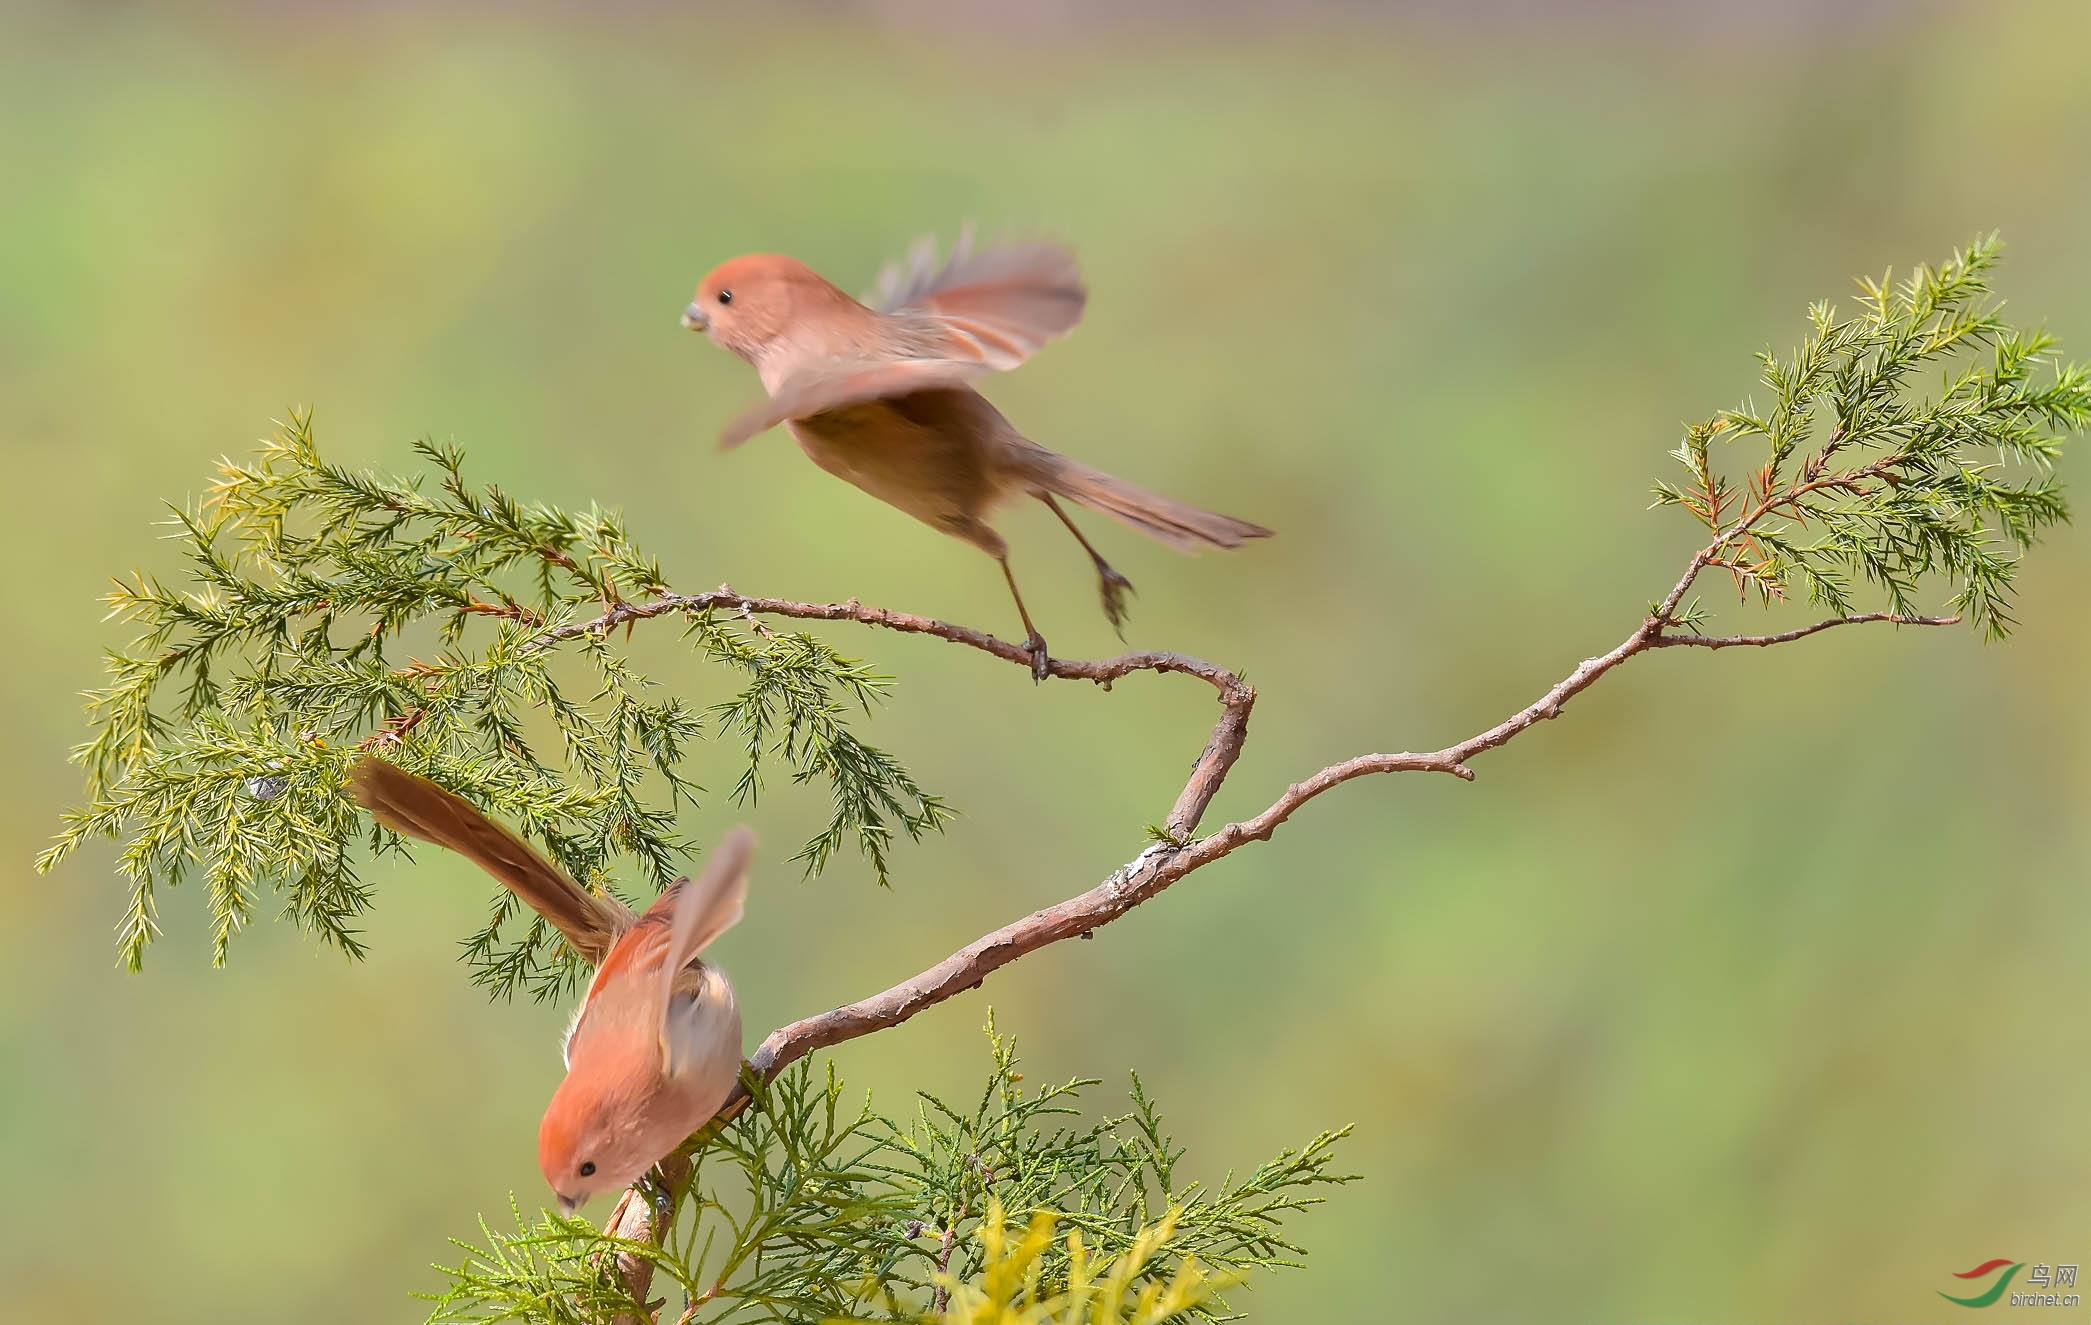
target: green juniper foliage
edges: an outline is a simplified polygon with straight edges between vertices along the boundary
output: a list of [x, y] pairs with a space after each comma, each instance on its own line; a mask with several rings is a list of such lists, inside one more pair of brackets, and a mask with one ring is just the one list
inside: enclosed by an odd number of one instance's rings
[[[404, 844], [363, 820], [341, 789], [358, 750], [377, 750], [521, 826], [594, 888], [666, 883], [690, 854], [676, 823], [701, 793], [696, 760], [710, 742], [730, 746], [733, 798], [752, 800], [775, 764], [829, 794], [831, 819], [798, 854], [810, 875], [853, 842], [884, 884], [896, 830], [914, 838], [940, 827], [949, 811], [850, 727], [880, 696], [886, 681], [814, 637], [671, 599], [661, 570], [632, 546], [614, 515], [530, 505], [465, 481], [457, 450], [420, 443], [431, 471], [414, 480], [349, 471], [324, 462], [300, 413], [246, 466], [228, 463], [208, 502], [174, 516], [187, 574], [174, 585], [138, 575], [108, 600], [139, 632], [90, 701], [91, 739], [78, 749], [89, 797], [39, 864], [47, 868], [91, 837], [115, 838], [131, 893], [120, 949], [135, 970], [155, 932], [155, 890], [202, 876], [219, 959], [268, 891], [291, 918], [353, 957], [356, 919], [372, 902], [358, 862]], [[1129, 1113], [1086, 1124], [1075, 1110], [1085, 1079], [1026, 1094], [1012, 1046], [990, 1030], [994, 1067], [969, 1111], [925, 1095], [905, 1123], [844, 1104], [836, 1076], [802, 1061], [693, 1141], [644, 1184], [659, 1242], [612, 1238], [585, 1221], [512, 1211], [513, 1232], [485, 1226], [436, 1298], [432, 1321], [603, 1322], [652, 1318], [636, 1295], [668, 1299], [680, 1322], [860, 1319], [1059, 1325], [1226, 1318], [1225, 1289], [1247, 1273], [1300, 1260], [1281, 1223], [1322, 1198], [1339, 1131], [1211, 1188], [1177, 1177], [1178, 1152], [1135, 1076]], [[1913, 617], [1927, 577], [1950, 586], [1949, 605], [1992, 638], [2007, 633], [2017, 560], [2042, 529], [2068, 517], [2052, 466], [2066, 434], [2091, 426], [2091, 378], [2054, 362], [2048, 338], [2004, 323], [1984, 284], [1998, 247], [1989, 239], [1901, 282], [1866, 283], [1856, 317], [1816, 304], [1808, 338], [1790, 359], [1761, 356], [1770, 406], [1730, 410], [1689, 428], [1677, 453], [1688, 480], [1656, 487], [1657, 504], [1685, 507], [1708, 531], [1685, 581], [1716, 567], [1767, 603], [1795, 597], [1847, 617], [1868, 585], [1895, 617]], [[580, 973], [576, 958], [504, 892], [466, 948], [475, 976], [500, 995], [562, 993]], [[686, 640], [719, 686], [707, 703], [641, 676], [612, 622], [647, 600], [682, 617]], [[1707, 614], [1696, 601], [1644, 629], [1697, 628]], [[1763, 455], [1735, 478], [1728, 444], [1742, 439]]]
[[[309, 414], [296, 413], [246, 466], [227, 462], [207, 502], [171, 521], [187, 560], [187, 581], [174, 586], [139, 574], [109, 595], [111, 611], [139, 628], [132, 646], [108, 656], [112, 684], [89, 697], [94, 736], [77, 750], [91, 797], [39, 864], [48, 868], [92, 835], [126, 839], [119, 866], [132, 891], [120, 938], [123, 960], [135, 970], [155, 932], [155, 889], [203, 876], [219, 962], [265, 890], [280, 891], [286, 914], [352, 956], [362, 952], [352, 924], [372, 901], [356, 867], [356, 849], [403, 850], [393, 835], [365, 827], [341, 790], [358, 748], [375, 749], [525, 826], [575, 878], [604, 889], [620, 856], [657, 888], [676, 876], [691, 847], [675, 832], [678, 813], [701, 793], [689, 769], [705, 738], [727, 740], [743, 765], [731, 795], [754, 800], [768, 762], [781, 759], [795, 781], [825, 784], [833, 816], [797, 856], [813, 874], [853, 840], [886, 883], [894, 828], [914, 838], [941, 825], [949, 812], [891, 757], [854, 734], [847, 719], [877, 701], [887, 680], [814, 638], [702, 612], [684, 620], [687, 641], [737, 689], [705, 709], [637, 673], [610, 630], [561, 630], [664, 590], [660, 568], [631, 545], [616, 515], [521, 504], [497, 488], [468, 486], [458, 450], [420, 442], [436, 482], [380, 477], [327, 464], [314, 445]], [[502, 890], [488, 924], [467, 943], [476, 975], [498, 992], [558, 993], [577, 973], [573, 956]]]
[[[658, 1245], [605, 1236], [584, 1220], [513, 1213], [514, 1233], [482, 1228], [483, 1246], [466, 1245], [431, 1318], [432, 1324], [500, 1320], [593, 1322], [637, 1309], [613, 1259], [622, 1251], [655, 1266], [654, 1294], [671, 1299], [665, 1320], [697, 1300], [706, 1321], [920, 1320], [933, 1307], [938, 1282], [986, 1283], [996, 1242], [982, 1235], [1004, 1211], [1025, 1220], [1042, 1213], [1094, 1257], [1126, 1267], [1138, 1285], [1168, 1285], [1189, 1266], [1202, 1291], [1177, 1319], [1230, 1320], [1222, 1288], [1252, 1270], [1296, 1265], [1305, 1253], [1280, 1228], [1285, 1217], [1320, 1203], [1322, 1189], [1353, 1180], [1332, 1170], [1334, 1145], [1346, 1132], [1323, 1133], [1240, 1178], [1230, 1175], [1213, 1188], [1180, 1178], [1181, 1155], [1135, 1077], [1129, 1113], [1084, 1124], [1076, 1109], [1086, 1078], [1026, 1093], [1013, 1043], [989, 1022], [993, 1067], [980, 1098], [964, 1112], [924, 1093], [906, 1125], [878, 1115], [869, 1099], [849, 1110], [831, 1065], [822, 1080], [804, 1061], [791, 1069], [702, 1147], [688, 1191], [656, 1194], [677, 1210], [674, 1234]], [[1034, 1247], [1025, 1263], [1034, 1285], [1056, 1293], [1081, 1276], [1065, 1239]]]
[[[1811, 334], [1789, 360], [1760, 354], [1771, 406], [1761, 413], [1749, 404], [1690, 427], [1675, 457], [1690, 472], [1688, 483], [1655, 485], [1657, 505], [1683, 505], [1715, 535], [1713, 565], [1730, 571], [1739, 591], [1777, 601], [1795, 593], [1839, 616], [1857, 611], [1856, 584], [1871, 584], [1894, 615], [1916, 615], [1918, 580], [1934, 574], [1956, 587], [1948, 605], [1993, 639], [2011, 629], [2010, 594], [2018, 560], [2043, 527], [2066, 520], [2068, 511], [2052, 466], [2068, 433], [2091, 427], [2091, 380], [2080, 366], [2055, 367], [2049, 336], [2007, 325], [1985, 283], [2000, 246], [1991, 235], [1936, 268], [1920, 267], [1904, 281], [1862, 281], [1861, 312], [1844, 318], [1826, 301], [1810, 307]], [[1715, 458], [1714, 439], [1759, 441], [1767, 457], [1736, 486]], [[1937, 395], [1924, 396], [1914, 379], [1934, 367], [1943, 374]], [[1696, 604], [1677, 618], [1688, 626], [1704, 619]]]
[[[120, 582], [108, 602], [139, 634], [109, 658], [110, 684], [90, 697], [91, 739], [78, 749], [90, 796], [40, 863], [47, 868], [92, 835], [124, 841], [118, 866], [132, 888], [119, 946], [134, 969], [155, 933], [156, 889], [202, 875], [219, 961], [266, 891], [279, 892], [285, 914], [351, 955], [361, 952], [353, 923], [372, 900], [357, 871], [359, 848], [402, 850], [398, 839], [365, 827], [339, 791], [355, 748], [374, 748], [516, 821], [582, 881], [607, 889], [620, 856], [656, 887], [677, 874], [690, 846], [676, 834], [677, 813], [700, 793], [689, 769], [706, 738], [733, 742], [743, 761], [730, 794], [752, 800], [772, 760], [830, 792], [832, 816], [797, 857], [815, 874], [852, 841], [886, 883], [894, 830], [918, 838], [949, 815], [891, 756], [855, 735], [846, 719], [871, 707], [887, 681], [813, 636], [708, 613], [685, 615], [685, 635], [703, 660], [738, 678], [732, 697], [703, 707], [639, 675], [613, 632], [576, 626], [667, 590], [661, 568], [632, 545], [615, 515], [521, 504], [497, 488], [467, 485], [456, 449], [418, 443], [434, 474], [408, 480], [346, 470], [321, 459], [307, 414], [296, 414], [250, 465], [227, 464], [208, 501], [172, 521], [188, 559], [185, 582]], [[1813, 306], [1811, 335], [1790, 360], [1761, 355], [1771, 407], [1730, 410], [1689, 428], [1677, 454], [1689, 481], [1655, 486], [1658, 503], [1684, 506], [1712, 532], [1710, 564], [1769, 601], [1799, 596], [1840, 615], [1856, 610], [1858, 585], [1872, 584], [1894, 614], [1915, 614], [1920, 579], [1935, 574], [1955, 587], [1949, 604], [1994, 638], [2008, 631], [2017, 556], [2067, 510], [2051, 466], [2066, 433], [2091, 425], [2091, 381], [2078, 367], [2052, 368], [2051, 340], [2003, 321], [1984, 283], [1998, 250], [1991, 238], [1901, 282], [1865, 282], [1859, 315]], [[477, 976], [497, 991], [557, 994], [577, 975], [572, 957], [504, 892], [468, 948]], [[1715, 440], [1762, 443], [1763, 463], [1731, 480]], [[1935, 365], [1944, 375], [1937, 394], [1923, 394], [1916, 377]], [[1688, 627], [1705, 619], [1697, 601], [1675, 614]]]

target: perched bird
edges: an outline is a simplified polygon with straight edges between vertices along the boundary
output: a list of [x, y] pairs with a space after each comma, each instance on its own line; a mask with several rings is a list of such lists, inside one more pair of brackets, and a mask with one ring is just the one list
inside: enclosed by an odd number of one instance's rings
[[627, 1187], [719, 1112], [739, 1076], [742, 1040], [741, 1019], [726, 975], [698, 955], [741, 918], [754, 839], [744, 826], [729, 832], [695, 880], [678, 879], [640, 916], [613, 899], [592, 894], [515, 835], [451, 792], [382, 760], [364, 757], [351, 772], [357, 798], [383, 826], [456, 851], [480, 865], [560, 931], [572, 948], [598, 968], [564, 1041], [567, 1074], [552, 1099], [539, 1128], [539, 1165], [563, 1212], [570, 1214], [593, 1195]]
[[932, 526], [975, 545], [1000, 563], [1024, 626], [1035, 677], [1048, 675], [1048, 651], [1017, 590], [1004, 540], [987, 521], [998, 504], [1027, 494], [1041, 500], [1078, 539], [1098, 571], [1103, 609], [1121, 631], [1130, 583], [1089, 543], [1057, 500], [1063, 496], [1182, 551], [1236, 547], [1271, 530], [1162, 496], [1046, 449], [1027, 438], [969, 384], [990, 372], [1011, 369], [1078, 323], [1087, 295], [1072, 253], [1050, 244], [1019, 244], [974, 251], [964, 235], [949, 260], [938, 266], [932, 244], [919, 244], [907, 263], [888, 266], [868, 307], [790, 256], [757, 253], [729, 260], [705, 276], [681, 321], [755, 366], [769, 398], [731, 421], [720, 436], [727, 449], [783, 422], [816, 465]]

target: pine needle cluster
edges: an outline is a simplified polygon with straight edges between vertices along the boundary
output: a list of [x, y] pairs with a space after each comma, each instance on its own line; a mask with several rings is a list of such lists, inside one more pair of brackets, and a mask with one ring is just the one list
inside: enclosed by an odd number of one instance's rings
[[[129, 895], [119, 936], [122, 961], [136, 970], [157, 930], [158, 891], [200, 879], [219, 962], [266, 897], [323, 942], [360, 956], [357, 921], [374, 902], [361, 866], [405, 844], [365, 820], [342, 790], [358, 753], [374, 750], [519, 826], [575, 877], [604, 892], [657, 888], [685, 870], [692, 848], [676, 825], [706, 792], [698, 773], [723, 757], [729, 798], [750, 803], [773, 771], [826, 792], [828, 820], [795, 856], [811, 875], [853, 846], [884, 885], [896, 840], [937, 831], [950, 810], [857, 730], [889, 681], [814, 636], [764, 625], [749, 609], [895, 625], [895, 613], [674, 592], [613, 513], [529, 504], [466, 480], [456, 448], [419, 443], [427, 471], [405, 479], [345, 469], [320, 456], [307, 413], [295, 413], [248, 463], [227, 462], [207, 501], [172, 512], [181, 577], [132, 576], [107, 598], [136, 637], [108, 656], [109, 684], [90, 695], [91, 738], [77, 749], [88, 797], [39, 864], [47, 869], [92, 838], [114, 839]], [[511, 1203], [512, 1229], [483, 1226], [434, 1299], [432, 1323], [879, 1320], [954, 1325], [1141, 1325], [1230, 1318], [1226, 1293], [1248, 1275], [1301, 1260], [1283, 1225], [1336, 1184], [1333, 1131], [1213, 1187], [1180, 1177], [1178, 1150], [1136, 1076], [1127, 1113], [1087, 1122], [1080, 1080], [1026, 1092], [1013, 1046], [989, 1027], [993, 1067], [970, 1108], [923, 1094], [904, 1121], [845, 1102], [834, 1070], [799, 1061], [770, 1083], [747, 1073], [748, 1107], [685, 1143], [640, 1188], [653, 1236], [634, 1240]], [[1998, 251], [1992, 238], [1897, 282], [1865, 282], [1855, 316], [1816, 304], [1806, 340], [1790, 357], [1760, 356], [1769, 406], [1745, 405], [1689, 427], [1675, 455], [1687, 477], [1654, 490], [1703, 524], [1708, 541], [1634, 635], [1504, 724], [1434, 756], [1360, 756], [1293, 785], [1254, 832], [1168, 833], [1107, 887], [1146, 867], [1153, 890], [1274, 826], [1308, 797], [1368, 771], [1449, 770], [1527, 729], [1623, 660], [1657, 646], [1777, 643], [1860, 621], [1917, 621], [1919, 594], [1943, 581], [1951, 608], [1993, 639], [2009, 632], [2018, 560], [2044, 530], [2069, 516], [2052, 467], [2066, 435], [2091, 426], [2091, 376], [2056, 362], [2049, 338], [2005, 323], [1985, 283]], [[465, 948], [474, 976], [498, 996], [563, 994], [585, 973], [545, 924], [502, 893]], [[1679, 605], [1702, 572], [1717, 568], [1766, 603], [1805, 598], [1835, 618], [1777, 636], [1690, 636], [1706, 609]], [[1232, 763], [1254, 695], [1232, 672], [1168, 655], [1128, 655], [1117, 664], [1224, 678], [1212, 789]], [[642, 673], [620, 624], [675, 615], [695, 662], [666, 687]], [[911, 617], [912, 628], [1023, 658], [976, 631]], [[1861, 594], [1878, 595], [1888, 611], [1859, 613]]]
[[[1675, 455], [1689, 480], [1655, 485], [1656, 504], [1682, 506], [1716, 536], [1708, 565], [1729, 571], [1739, 592], [1769, 602], [1798, 596], [1841, 617], [1855, 613], [1860, 585], [1871, 586], [1895, 616], [1916, 615], [1920, 580], [1937, 576], [1953, 588], [1947, 605], [1990, 638], [2002, 638], [2012, 628], [2011, 593], [2019, 559], [2043, 529], [2069, 518], [2053, 465], [2068, 434], [2091, 427], [2091, 374], [2055, 362], [2051, 337], [2007, 324], [1986, 283], [2001, 248], [1993, 235], [1903, 279], [1862, 280], [1859, 313], [1842, 317], [1827, 300], [1809, 308], [1810, 334], [1788, 359], [1761, 352], [1762, 384], [1773, 394], [1767, 409], [1746, 404], [1689, 427]], [[1762, 462], [1731, 480], [1714, 441], [1761, 445]], [[1930, 369], [1942, 374], [1936, 394], [1925, 394], [1916, 378]], [[1694, 627], [1704, 618], [1695, 604], [1676, 619]]]
[[1168, 1246], [1177, 1228], [1173, 1211], [1139, 1234], [1131, 1248], [1115, 1257], [1092, 1254], [1078, 1232], [1068, 1234], [1064, 1243], [1069, 1267], [1064, 1286], [1048, 1286], [1044, 1272], [1046, 1251], [1056, 1246], [1056, 1217], [1040, 1211], [1021, 1235], [1012, 1236], [1003, 1208], [996, 1202], [978, 1233], [981, 1267], [978, 1285], [950, 1276], [948, 1307], [927, 1317], [927, 1325], [1155, 1325], [1188, 1318], [1214, 1296], [1215, 1282], [1194, 1257], [1187, 1257], [1167, 1281], [1145, 1277], [1158, 1251]]
[[[171, 514], [187, 575], [175, 584], [138, 573], [108, 595], [110, 613], [137, 628], [131, 646], [108, 654], [109, 685], [88, 697], [93, 737], [76, 751], [90, 796], [38, 864], [48, 869], [90, 837], [118, 838], [130, 899], [120, 930], [121, 959], [135, 971], [156, 932], [157, 890], [202, 877], [218, 962], [266, 893], [279, 894], [284, 914], [352, 957], [362, 952], [354, 924], [372, 901], [358, 870], [358, 850], [403, 851], [399, 838], [367, 826], [341, 791], [357, 751], [374, 749], [519, 824], [579, 881], [608, 891], [618, 862], [656, 890], [682, 871], [692, 850], [675, 825], [702, 792], [691, 766], [704, 742], [724, 743], [739, 764], [729, 795], [743, 805], [760, 795], [768, 768], [781, 762], [793, 782], [825, 786], [833, 807], [826, 826], [795, 857], [813, 874], [853, 842], [885, 884], [895, 830], [916, 838], [943, 825], [948, 808], [851, 725], [878, 702], [889, 680], [816, 638], [706, 611], [685, 616], [684, 640], [725, 682], [725, 697], [704, 706], [640, 673], [612, 630], [579, 628], [622, 603], [663, 593], [660, 567], [632, 544], [615, 513], [520, 503], [497, 487], [468, 484], [457, 448], [417, 443], [433, 474], [405, 480], [345, 469], [320, 456], [308, 413], [295, 413], [247, 465], [227, 461], [206, 501]], [[580, 973], [546, 925], [503, 892], [467, 948], [477, 977], [499, 994], [556, 995]]]
[[[989, 1023], [992, 1068], [980, 1097], [966, 1110], [921, 1093], [915, 1116], [903, 1123], [877, 1113], [868, 1097], [850, 1110], [831, 1064], [823, 1077], [803, 1062], [755, 1093], [749, 1108], [700, 1143], [689, 1183], [653, 1191], [661, 1226], [674, 1230], [658, 1244], [606, 1236], [584, 1220], [514, 1213], [515, 1231], [497, 1233], [483, 1223], [481, 1245], [463, 1244], [430, 1325], [507, 1320], [553, 1323], [605, 1321], [641, 1311], [616, 1263], [620, 1255], [648, 1260], [671, 1320], [798, 1322], [830, 1320], [1061, 1322], [1231, 1319], [1222, 1290], [1256, 1270], [1295, 1266], [1306, 1253], [1282, 1229], [1284, 1219], [1321, 1202], [1324, 1189], [1352, 1180], [1331, 1167], [1343, 1131], [1322, 1133], [1241, 1177], [1230, 1174], [1211, 1187], [1178, 1174], [1183, 1152], [1165, 1132], [1156, 1107], [1134, 1077], [1128, 1112], [1084, 1123], [1078, 1105], [1089, 1078], [1026, 1092], [1013, 1043]], [[1005, 1212], [1021, 1212], [1031, 1230], [1011, 1238]]]

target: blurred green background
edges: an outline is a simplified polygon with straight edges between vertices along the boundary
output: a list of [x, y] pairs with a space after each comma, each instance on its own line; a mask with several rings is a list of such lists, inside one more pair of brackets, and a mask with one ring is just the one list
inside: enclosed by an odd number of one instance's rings
[[[532, 1149], [565, 1008], [488, 1005], [455, 958], [488, 887], [449, 859], [380, 870], [369, 961], [355, 966], [271, 922], [209, 970], [199, 899], [176, 892], [142, 977], [113, 968], [120, 891], [103, 848], [40, 880], [28, 867], [75, 793], [76, 693], [97, 682], [106, 576], [169, 562], [152, 523], [293, 402], [311, 402], [332, 455], [398, 469], [417, 434], [459, 441], [479, 475], [530, 499], [618, 504], [680, 585], [878, 602], [1016, 633], [993, 563], [818, 473], [779, 434], [724, 457], [708, 441], [756, 386], [747, 368], [675, 326], [689, 287], [716, 260], [754, 247], [795, 253], [854, 290], [916, 235], [960, 222], [1053, 230], [1080, 247], [1094, 295], [1080, 333], [987, 390], [1034, 437], [1134, 479], [1281, 530], [1272, 543], [1194, 562], [1088, 520], [1140, 589], [1130, 640], [1225, 660], [1261, 686], [1253, 743], [1207, 824], [1256, 810], [1291, 778], [1361, 749], [1430, 748], [1491, 723], [1630, 629], [1696, 545], [1687, 517], [1643, 509], [1681, 422], [1743, 398], [1757, 347], [1794, 341], [1805, 302], [2001, 227], [2011, 308], [2091, 356], [2091, 11], [2076, 3], [1911, 7], [1560, 5], [1118, 15], [1088, 4], [989, 13], [936, 4], [716, 10], [0, 9], [0, 450], [9, 482], [0, 825], [0, 1314], [13, 1321], [405, 1320], [477, 1213], [541, 1196]], [[1355, 783], [1086, 944], [1065, 945], [838, 1059], [895, 1111], [916, 1086], [967, 1094], [981, 1077], [989, 1000], [1038, 1079], [1142, 1072], [1208, 1176], [1352, 1120], [1347, 1163], [1366, 1177], [1294, 1227], [1314, 1256], [1245, 1299], [1264, 1320], [1937, 1319], [1950, 1273], [1988, 1258], [2091, 1262], [2091, 1048], [2086, 796], [2091, 787], [2091, 532], [2043, 547], [2023, 575], [2021, 633], [2001, 648], [1956, 632], [1847, 631], [1783, 649], [1643, 658], [1478, 769], [1481, 777]], [[947, 837], [905, 850], [890, 894], [853, 859], [808, 885], [779, 862], [823, 807], [786, 789], [752, 816], [774, 849], [745, 923], [721, 945], [755, 1037], [770, 1026], [886, 985], [991, 926], [1094, 883], [1164, 814], [1212, 716], [1203, 687], [1166, 679], [1033, 688], [1020, 671], [937, 643], [839, 632], [901, 683], [870, 731], [965, 812]], [[1003, 522], [1056, 651], [1111, 651], [1086, 564], [1042, 510]]]

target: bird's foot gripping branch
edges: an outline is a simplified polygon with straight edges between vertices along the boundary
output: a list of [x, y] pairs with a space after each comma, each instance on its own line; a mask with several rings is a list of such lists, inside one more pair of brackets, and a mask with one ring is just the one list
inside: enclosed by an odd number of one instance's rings
[[[1216, 1192], [1185, 1185], [1149, 1103], [1090, 1132], [1059, 1130], [1062, 1091], [1024, 1095], [1004, 1045], [977, 1110], [935, 1106], [906, 1126], [843, 1107], [833, 1076], [800, 1061], [813, 1051], [892, 1027], [1047, 945], [1093, 932], [1204, 866], [1274, 833], [1314, 798], [1368, 773], [1429, 772], [1472, 778], [1474, 760], [1540, 723], [1629, 659], [1659, 649], [1770, 646], [1867, 623], [2009, 631], [2017, 559], [2066, 510], [2051, 466], [2065, 437], [2091, 424], [2091, 385], [2079, 369], [2055, 367], [2046, 338], [2006, 325], [1986, 296], [1994, 245], [1984, 243], [1898, 283], [1867, 284], [1853, 316], [1818, 305], [1799, 351], [1763, 361], [1764, 400], [1688, 428], [1676, 456], [1685, 475], [1655, 490], [1703, 526], [1680, 576], [1623, 637], [1497, 725], [1431, 751], [1359, 754], [1303, 775], [1253, 816], [1201, 833], [1204, 814], [1243, 749], [1255, 692], [1229, 669], [1171, 652], [1050, 662], [1048, 676], [1107, 685], [1138, 673], [1186, 674], [1213, 688], [1220, 710], [1191, 774], [1143, 851], [1086, 891], [1016, 919], [881, 992], [770, 1032], [723, 1114], [624, 1195], [605, 1229], [549, 1215], [485, 1237], [438, 1301], [436, 1318], [560, 1321], [670, 1317], [1073, 1320], [1113, 1283], [1130, 1320], [1216, 1313], [1222, 1278], [1297, 1259], [1277, 1225], [1330, 1181], [1327, 1135]], [[43, 865], [100, 836], [118, 840], [129, 891], [120, 951], [135, 968], [151, 941], [159, 889], [200, 881], [222, 960], [266, 893], [322, 940], [357, 955], [355, 922], [373, 900], [364, 861], [403, 844], [362, 817], [342, 790], [357, 759], [380, 756], [517, 825], [584, 887], [608, 895], [620, 873], [663, 886], [689, 853], [676, 822], [699, 793], [692, 767], [723, 739], [745, 803], [777, 767], [828, 796], [828, 823], [795, 857], [812, 874], [853, 844], [884, 883], [896, 834], [919, 838], [944, 823], [944, 804], [854, 729], [887, 682], [819, 637], [766, 622], [816, 622], [929, 635], [1027, 669], [1036, 661], [1023, 646], [964, 626], [863, 605], [676, 590], [611, 515], [534, 506], [465, 482], [456, 452], [424, 445], [432, 483], [361, 474], [326, 464], [299, 415], [249, 465], [230, 465], [204, 505], [175, 512], [185, 580], [125, 580], [110, 601], [140, 632], [91, 701], [92, 738], [78, 750], [90, 791]], [[474, 975], [499, 993], [563, 994], [582, 968], [572, 949], [510, 902], [469, 943]], [[622, 646], [630, 632], [665, 618], [679, 623], [699, 662], [734, 678], [733, 697], [703, 709], [639, 674]], [[1747, 598], [1810, 603], [1818, 614], [1768, 634], [1716, 634], [1697, 588], [1710, 573]]]

